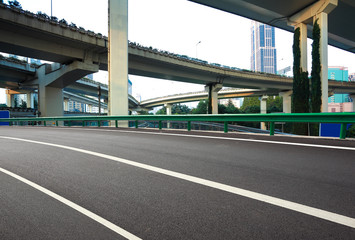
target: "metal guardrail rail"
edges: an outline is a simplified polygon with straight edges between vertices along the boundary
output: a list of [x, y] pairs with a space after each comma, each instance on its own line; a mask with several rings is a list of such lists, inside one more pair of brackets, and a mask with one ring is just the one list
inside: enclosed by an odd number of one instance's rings
[[73, 121], [80, 121], [84, 127], [87, 121], [97, 121], [100, 127], [102, 121], [115, 121], [115, 126], [118, 127], [118, 121], [135, 121], [135, 127], [138, 128], [138, 120], [153, 121], [159, 121], [159, 129], [162, 129], [162, 121], [187, 121], [187, 130], [191, 132], [191, 121], [195, 121], [208, 122], [212, 121], [217, 122], [224, 122], [224, 132], [228, 133], [228, 122], [268, 122], [270, 125], [270, 135], [274, 135], [275, 131], [275, 122], [287, 122], [310, 123], [341, 123], [340, 139], [345, 139], [346, 135], [346, 126], [350, 123], [355, 123], [355, 112], [350, 113], [300, 113], [254, 114], [220, 114], [212, 115], [208, 114], [188, 115], [136, 115], [114, 116], [88, 116], [66, 117], [50, 117], [28, 118], [6, 118], [0, 119], [0, 122], [8, 122], [11, 126], [14, 122], [18, 122], [21, 126], [25, 122], [29, 122], [33, 124], [36, 122], [43, 122], [44, 126], [46, 126], [46, 122], [50, 121], [55, 122], [57, 127], [59, 121], [67, 121], [69, 127]]

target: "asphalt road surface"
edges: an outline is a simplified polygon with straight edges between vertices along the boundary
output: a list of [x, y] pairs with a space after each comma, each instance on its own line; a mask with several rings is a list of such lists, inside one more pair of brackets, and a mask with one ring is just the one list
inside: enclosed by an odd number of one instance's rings
[[168, 131], [154, 131], [102, 128], [8, 127], [0, 126], [0, 239], [181, 239], [355, 239], [355, 140], [322, 139], [278, 136], [273, 137], [256, 135]]

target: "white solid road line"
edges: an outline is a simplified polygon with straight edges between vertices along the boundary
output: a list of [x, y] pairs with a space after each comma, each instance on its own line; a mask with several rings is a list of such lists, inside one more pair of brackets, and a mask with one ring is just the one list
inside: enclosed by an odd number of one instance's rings
[[[132, 133], [141, 134], [162, 135], [174, 136], [183, 137], [199, 138], [214, 139], [226, 140], [237, 141], [253, 142], [264, 143], [272, 144], [289, 145], [307, 147], [324, 148], [333, 149], [346, 150], [355, 151], [355, 147], [346, 147], [340, 146], [324, 145], [312, 144], [300, 143], [286, 142], [276, 141], [264, 140], [252, 139], [238, 138], [222, 137], [216, 136], [194, 135], [181, 134], [173, 133], [149, 132], [135, 131], [122, 130], [96, 129], [86, 129], [74, 128], [75, 130], [86, 131], [96, 131], [113, 132], [117, 132]], [[62, 128], [52, 128], [55, 129], [64, 129]]]
[[156, 167], [109, 155], [86, 150], [62, 145], [24, 139], [4, 136], [0, 136], [0, 138], [18, 141], [33, 143], [38, 144], [70, 150], [103, 158], [122, 163], [173, 177], [217, 189], [263, 202], [309, 215], [343, 225], [353, 228], [355, 228], [355, 218], [353, 218], [338, 214], [308, 206], [277, 198], [243, 189], [212, 181], [176, 172]]
[[90, 211], [86, 209], [55, 193], [33, 182], [18, 175], [0, 167], [0, 171], [34, 188], [55, 199], [70, 207], [83, 214], [99, 223], [120, 235], [128, 239], [137, 240], [141, 239], [134, 235], [121, 228], [105, 219]]

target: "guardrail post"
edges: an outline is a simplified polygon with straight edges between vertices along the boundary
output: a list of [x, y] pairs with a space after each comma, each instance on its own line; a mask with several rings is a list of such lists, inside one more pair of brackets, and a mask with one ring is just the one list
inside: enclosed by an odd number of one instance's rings
[[187, 124], [187, 130], [190, 131], [191, 131], [191, 121], [188, 121]]
[[162, 122], [163, 121], [159, 120], [159, 130], [163, 129], [162, 128]]
[[345, 139], [346, 137], [346, 130], [347, 124], [345, 123], [341, 123], [340, 135], [340, 139]]
[[138, 128], [138, 120], [135, 120], [135, 128]]
[[224, 123], [224, 133], [228, 133], [228, 123], [226, 120]]
[[275, 127], [275, 123], [274, 122], [270, 122], [270, 136], [273, 136], [274, 135]]
[[118, 128], [118, 120], [115, 120], [115, 127]]
[[58, 125], [58, 121], [56, 121], [56, 125], [58, 128], [59, 123]]

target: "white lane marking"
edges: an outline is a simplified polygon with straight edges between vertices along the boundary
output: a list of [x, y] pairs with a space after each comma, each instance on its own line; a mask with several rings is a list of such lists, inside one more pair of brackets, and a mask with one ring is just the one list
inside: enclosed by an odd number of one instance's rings
[[[83, 131], [81, 130], [89, 131], [118, 132], [131, 133], [142, 134], [161, 135], [176, 136], [183, 137], [200, 138], [215, 139], [228, 140], [235, 141], [256, 142], [260, 143], [277, 144], [286, 145], [301, 146], [305, 147], [326, 148], [331, 149], [348, 150], [355, 151], [355, 147], [345, 147], [341, 146], [323, 145], [313, 144], [299, 143], [287, 142], [273, 141], [267, 140], [249, 139], [239, 138], [221, 137], [215, 136], [193, 135], [182, 134], [172, 133], [151, 132], [147, 132], [122, 130], [120, 130], [88, 129], [82, 128], [84, 129], [76, 128], [74, 129], [77, 130]], [[55, 129], [60, 129], [58, 128], [52, 128]], [[65, 128], [60, 128], [63, 129]]]
[[55, 199], [70, 207], [83, 214], [99, 223], [120, 235], [128, 239], [137, 240], [141, 239], [116, 225], [107, 220], [88, 210], [65, 198], [29, 180], [9, 171], [0, 167], [0, 171], [26, 184], [34, 188]]
[[48, 143], [25, 139], [2, 136], [0, 138], [6, 139], [26, 142], [50, 146], [70, 150], [103, 158], [122, 163], [144, 169], [169, 176], [206, 186], [224, 191], [249, 198], [267, 203], [284, 208], [316, 217], [353, 228], [355, 228], [355, 218], [353, 218], [338, 214], [323, 210], [274, 197], [258, 193], [243, 189], [220, 183], [172, 171], [148, 165], [117, 157], [109, 155], [63, 145]]

